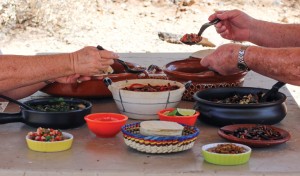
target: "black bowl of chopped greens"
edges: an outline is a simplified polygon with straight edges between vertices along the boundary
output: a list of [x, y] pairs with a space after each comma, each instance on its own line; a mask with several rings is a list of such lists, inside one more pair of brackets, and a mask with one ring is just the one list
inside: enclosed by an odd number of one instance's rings
[[75, 128], [80, 126], [85, 123], [84, 116], [91, 113], [92, 103], [88, 101], [80, 99], [68, 98], [58, 98], [51, 97], [47, 98], [35, 99], [27, 101], [23, 103], [17, 101], [9, 98], [9, 102], [10, 101], [19, 105], [21, 110], [19, 113], [0, 113], [0, 124], [7, 123], [18, 122], [22, 122], [30, 126], [35, 127], [62, 129]]
[[26, 102], [25, 104], [37, 111], [46, 112], [66, 112], [79, 111], [85, 109], [85, 108], [90, 105], [86, 102], [82, 100], [74, 99], [56, 98], [50, 98], [52, 99], [46, 98], [48, 99], [39, 99]]
[[222, 126], [234, 124], [263, 124], [270, 125], [278, 123], [286, 116], [287, 110], [285, 102], [286, 98], [286, 95], [280, 92], [276, 92], [276, 93], [272, 98], [265, 102], [261, 102], [261, 97], [269, 90], [267, 89], [247, 87], [225, 87], [223, 88], [214, 88], [196, 92], [193, 97], [196, 101], [194, 108], [195, 109], [200, 112], [198, 119], [206, 123], [216, 126]]

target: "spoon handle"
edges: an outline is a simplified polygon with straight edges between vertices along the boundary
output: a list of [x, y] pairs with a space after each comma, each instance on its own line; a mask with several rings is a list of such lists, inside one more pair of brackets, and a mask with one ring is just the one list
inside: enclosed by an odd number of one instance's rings
[[213, 25], [216, 24], [221, 21], [219, 18], [217, 18], [213, 20], [209, 22], [209, 23]]
[[[124, 66], [126, 70], [130, 69], [127, 64], [123, 61], [119, 59], [114, 59]], [[98, 45], [96, 48], [99, 50], [105, 50], [102, 46]]]
[[105, 50], [102, 46], [98, 45], [97, 46], [96, 48], [99, 50]]
[[263, 102], [267, 101], [270, 96], [272, 96], [277, 92], [278, 92], [279, 89], [286, 84], [286, 83], [279, 81], [275, 84], [274, 84], [270, 90], [266, 92], [264, 96], [262, 97], [261, 102]]
[[6, 96], [0, 94], [0, 98], [2, 98], [9, 101], [14, 103], [22, 107], [27, 110], [34, 110], [34, 109], [27, 105], [16, 100]]
[[274, 85], [273, 84], [272, 89], [274, 89], [278, 91], [281, 87], [285, 85], [286, 83], [279, 81]]
[[212, 25], [213, 25], [221, 21], [221, 20], [217, 18], [209, 22], [202, 25], [198, 33], [198, 36], [201, 36], [205, 29]]

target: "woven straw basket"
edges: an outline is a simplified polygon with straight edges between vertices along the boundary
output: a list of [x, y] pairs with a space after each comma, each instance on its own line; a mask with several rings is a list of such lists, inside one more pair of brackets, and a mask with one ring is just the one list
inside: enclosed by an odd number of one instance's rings
[[182, 151], [187, 150], [193, 147], [195, 141], [200, 132], [198, 128], [197, 128], [193, 126], [182, 125], [184, 126], [183, 135], [181, 136], [145, 136], [140, 134], [140, 122], [136, 122], [138, 123], [128, 124], [123, 126], [121, 130], [122, 130], [125, 143], [130, 147], [135, 149], [141, 152], [150, 153], [167, 153], [178, 152]]

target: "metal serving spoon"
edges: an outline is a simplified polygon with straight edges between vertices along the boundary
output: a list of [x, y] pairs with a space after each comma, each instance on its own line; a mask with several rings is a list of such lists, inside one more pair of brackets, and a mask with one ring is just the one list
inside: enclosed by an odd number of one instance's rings
[[[221, 20], [217, 18], [209, 22], [202, 25], [197, 35], [195, 34], [186, 34], [179, 40], [183, 43], [188, 45], [192, 45], [196, 44], [200, 42], [202, 38], [201, 36], [202, 34], [205, 30], [207, 28], [212, 25], [214, 25], [221, 21]], [[185, 41], [184, 38], [185, 36], [188, 40]]]
[[[127, 73], [141, 73], [145, 71], [147, 69], [144, 67], [130, 68], [127, 64], [127, 63], [122, 60], [118, 59], [114, 59], [117, 61], [123, 66]], [[102, 46], [98, 45], [97, 48], [99, 50], [105, 50]]]
[[31, 110], [35, 111], [36, 110], [31, 107], [23, 103], [9, 97], [5, 96], [1, 94], [0, 93], [0, 98], [2, 98], [9, 101], [14, 103], [22, 107], [27, 110]]
[[261, 99], [260, 102], [268, 102], [266, 101], [270, 100], [274, 99], [274, 97], [280, 88], [284, 86], [286, 83], [278, 81], [277, 83], [273, 85], [271, 89], [267, 91]]

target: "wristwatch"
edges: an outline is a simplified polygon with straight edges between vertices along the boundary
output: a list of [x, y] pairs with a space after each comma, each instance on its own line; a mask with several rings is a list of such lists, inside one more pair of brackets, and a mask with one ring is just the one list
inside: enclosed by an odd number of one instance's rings
[[249, 67], [247, 65], [244, 60], [244, 57], [246, 50], [249, 46], [245, 46], [243, 45], [240, 49], [238, 53], [238, 61], [237, 66], [240, 70], [245, 71], [250, 71]]

